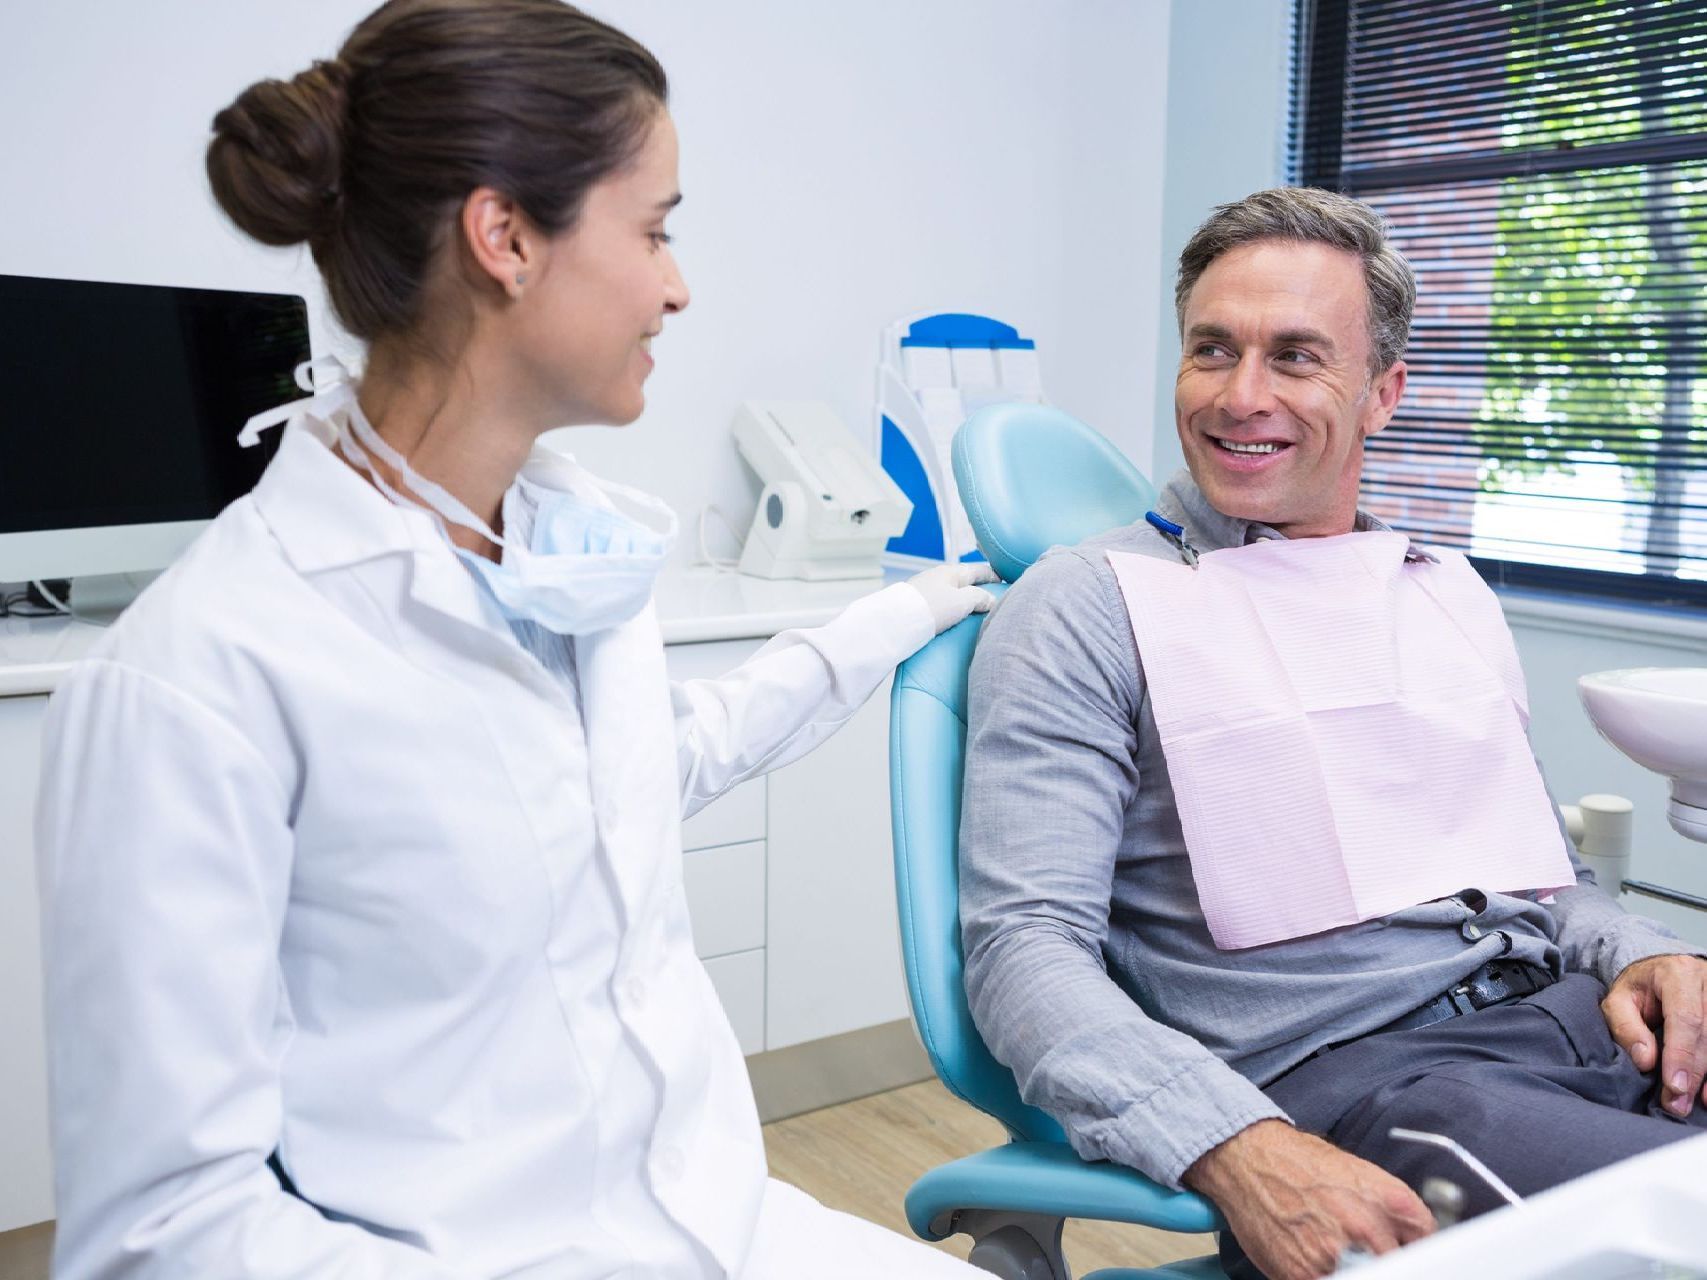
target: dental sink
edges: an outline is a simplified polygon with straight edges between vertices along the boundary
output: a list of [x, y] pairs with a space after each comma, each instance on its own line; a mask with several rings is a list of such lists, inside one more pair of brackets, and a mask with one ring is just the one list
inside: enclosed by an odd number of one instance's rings
[[1667, 816], [1674, 829], [1687, 838], [1707, 843], [1707, 668], [1649, 668], [1610, 671], [1583, 676], [1578, 681], [1579, 693], [1589, 717], [1600, 734], [1632, 760], [1670, 779], [1672, 792]]

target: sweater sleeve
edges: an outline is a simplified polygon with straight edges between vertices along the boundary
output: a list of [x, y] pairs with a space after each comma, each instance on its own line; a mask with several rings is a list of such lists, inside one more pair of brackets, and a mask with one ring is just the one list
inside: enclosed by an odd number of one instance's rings
[[1055, 1116], [1082, 1157], [1117, 1161], [1172, 1187], [1198, 1157], [1257, 1120], [1287, 1117], [1261, 1091], [1193, 1038], [1152, 1019], [1110, 978], [1104, 957], [1113, 878], [1128, 808], [1144, 782], [1136, 762], [1136, 722], [1143, 691], [1123, 605], [1111, 581], [1078, 552], [1056, 552], [1040, 561], [1009, 591], [986, 627], [971, 670], [967, 762], [961, 832], [961, 906], [968, 992], [976, 1023], [995, 1056], [1014, 1071], [1023, 1099]]

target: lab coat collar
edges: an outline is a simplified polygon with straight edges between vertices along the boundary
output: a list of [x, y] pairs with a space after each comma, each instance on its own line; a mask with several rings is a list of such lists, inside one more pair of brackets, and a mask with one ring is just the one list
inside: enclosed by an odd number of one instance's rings
[[342, 570], [385, 556], [408, 556], [407, 590], [411, 599], [435, 612], [487, 634], [508, 635], [504, 621], [475, 578], [460, 561], [430, 514], [394, 504], [332, 452], [332, 429], [312, 418], [300, 417], [288, 422], [279, 449], [253, 494], [257, 511], [272, 531], [292, 567], [305, 577]]
[[[1199, 552], [1243, 546], [1261, 540], [1285, 540], [1285, 535], [1268, 525], [1226, 515], [1212, 506], [1187, 469], [1181, 469], [1169, 480], [1159, 497], [1156, 509], [1158, 514], [1187, 530], [1187, 538]], [[1354, 517], [1353, 532], [1395, 532], [1379, 518], [1359, 508]], [[1435, 557], [1408, 537], [1405, 560], [1435, 563]]]
[[444, 543], [429, 515], [397, 507], [331, 451], [331, 430], [314, 418], [298, 417], [286, 424], [279, 449], [254, 490], [253, 501], [293, 567], [303, 576], [344, 567], [386, 554], [410, 553]]

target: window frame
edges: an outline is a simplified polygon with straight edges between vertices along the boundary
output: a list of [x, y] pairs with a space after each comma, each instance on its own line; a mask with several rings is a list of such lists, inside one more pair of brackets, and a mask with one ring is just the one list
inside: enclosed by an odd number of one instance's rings
[[[1345, 105], [1354, 9], [1360, 0], [1294, 0], [1291, 102], [1285, 146], [1286, 181], [1360, 196], [1362, 192], [1415, 192], [1504, 178], [1523, 178], [1642, 165], [1707, 161], [1707, 134], [1645, 136], [1580, 146], [1466, 153], [1353, 170], [1348, 174], [1344, 163]], [[1707, 614], [1707, 580], [1502, 559], [1467, 552], [1471, 563], [1493, 587], [1614, 604], [1635, 605], [1696, 615]], [[1707, 375], [1699, 370], [1690, 382], [1700, 388]], [[1359, 183], [1373, 174], [1379, 181]]]

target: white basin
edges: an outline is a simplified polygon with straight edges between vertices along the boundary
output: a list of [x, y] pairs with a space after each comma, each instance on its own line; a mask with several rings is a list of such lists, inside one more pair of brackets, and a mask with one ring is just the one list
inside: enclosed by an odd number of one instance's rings
[[1634, 668], [1592, 674], [1579, 678], [1579, 692], [1589, 717], [1600, 734], [1631, 759], [1671, 780], [1671, 801], [1668, 816], [1673, 828], [1691, 839], [1707, 841], [1707, 668]]

